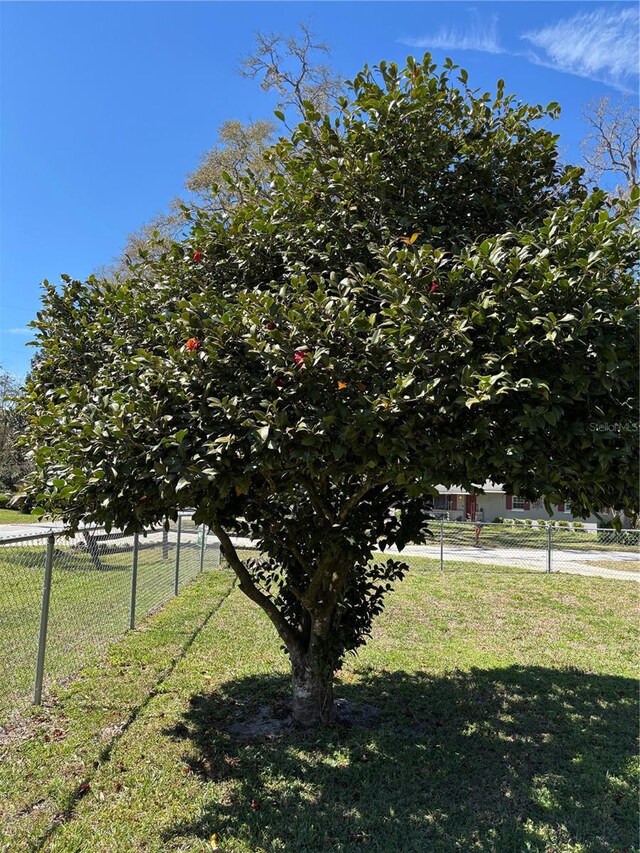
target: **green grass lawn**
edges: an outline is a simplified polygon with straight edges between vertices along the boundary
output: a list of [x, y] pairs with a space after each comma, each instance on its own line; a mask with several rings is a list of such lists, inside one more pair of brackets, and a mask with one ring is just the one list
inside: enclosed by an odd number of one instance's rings
[[549, 575], [491, 567], [446, 573], [435, 572], [436, 561], [412, 559], [414, 570], [389, 598], [389, 606], [376, 623], [371, 643], [339, 673], [337, 695], [357, 705], [374, 705], [379, 713], [369, 727], [332, 727], [311, 733], [292, 732], [265, 739], [238, 739], [227, 732], [228, 723], [251, 716], [259, 706], [286, 699], [289, 688], [287, 667], [274, 633], [261, 614], [220, 570], [204, 574], [141, 629], [114, 645], [102, 665], [89, 669], [43, 709], [34, 709], [4, 735], [0, 793], [0, 850], [89, 851], [211, 851], [214, 832], [221, 851], [240, 853], [350, 851], [445, 853], [452, 851], [587, 853], [631, 851], [636, 841], [637, 628], [638, 588], [633, 582], [564, 575]]
[[619, 571], [639, 573], [640, 571], [640, 562], [637, 560], [593, 560], [589, 559], [586, 565], [600, 567], [615, 571]]
[[25, 514], [9, 509], [0, 509], [0, 525], [20, 524], [37, 522], [39, 517], [37, 513], [29, 514]]

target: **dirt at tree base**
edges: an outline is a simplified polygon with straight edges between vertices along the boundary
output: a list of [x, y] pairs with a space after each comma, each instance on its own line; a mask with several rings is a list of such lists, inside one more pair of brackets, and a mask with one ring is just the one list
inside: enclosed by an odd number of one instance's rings
[[[271, 738], [301, 730], [293, 723], [290, 704], [283, 702], [261, 705], [251, 717], [233, 720], [226, 728], [228, 733], [240, 739]], [[352, 703], [345, 699], [336, 699], [335, 704], [335, 716], [332, 724], [347, 727], [357, 726], [366, 727], [375, 723], [379, 716], [379, 708], [366, 704]]]

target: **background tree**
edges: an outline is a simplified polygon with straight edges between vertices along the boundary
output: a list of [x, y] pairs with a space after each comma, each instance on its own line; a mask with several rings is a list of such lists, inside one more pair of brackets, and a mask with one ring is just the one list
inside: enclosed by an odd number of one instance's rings
[[303, 23], [298, 26], [298, 35], [285, 37], [280, 34], [257, 33], [255, 50], [242, 61], [241, 75], [253, 79], [259, 79], [263, 91], [276, 91], [279, 96], [278, 109], [285, 111], [291, 109], [300, 117], [304, 117], [305, 105], [309, 104], [316, 110], [322, 113], [329, 112], [343, 89], [343, 83], [330, 66], [315, 59], [318, 53], [330, 56], [328, 44], [318, 41], [308, 24]]
[[609, 95], [592, 102], [583, 110], [583, 115], [589, 126], [589, 130], [582, 144], [582, 152], [588, 167], [588, 177], [595, 182], [606, 174], [612, 174], [622, 183], [618, 185], [618, 192], [629, 192], [632, 187], [638, 186], [638, 153], [640, 141], [640, 111], [636, 102], [632, 102], [628, 96], [613, 100]]
[[19, 440], [23, 435], [25, 427], [25, 421], [18, 411], [16, 402], [21, 390], [20, 384], [16, 378], [6, 371], [0, 368], [0, 489], [10, 491], [14, 490], [27, 473], [30, 467], [24, 448], [20, 446]]
[[[36, 325], [42, 356], [28, 386], [25, 406], [38, 465], [28, 489], [45, 511], [62, 513], [71, 529], [88, 520], [134, 530], [195, 505], [195, 520], [213, 528], [243, 592], [269, 615], [292, 662], [294, 721], [308, 726], [332, 719], [332, 675], [344, 657], [365, 641], [386, 593], [407, 568], [395, 557], [373, 562], [377, 550], [425, 540], [424, 498], [441, 485], [501, 481], [510, 492], [554, 502], [569, 500], [578, 514], [604, 506], [637, 507], [636, 433], [607, 429], [611, 423], [633, 423], [637, 400], [635, 283], [637, 235], [621, 226], [626, 212], [601, 191], [589, 193], [580, 182], [581, 171], [557, 167], [557, 137], [543, 127], [559, 106], [531, 107], [505, 95], [501, 80], [494, 95], [469, 89], [466, 73], [448, 61], [440, 73], [427, 54], [421, 63], [410, 58], [405, 71], [386, 63], [358, 74], [340, 105], [339, 122], [307, 105], [303, 123], [267, 153], [273, 167], [268, 195], [241, 176], [233, 213], [194, 209], [189, 237], [140, 262], [126, 281], [66, 280], [60, 292], [50, 284]], [[233, 545], [234, 533], [255, 539], [263, 557], [243, 561]]]
[[250, 175], [255, 188], [262, 188], [272, 168], [265, 154], [273, 143], [276, 126], [272, 121], [259, 120], [252, 122], [244, 123], [238, 120], [230, 120], [223, 123], [218, 135], [218, 144], [207, 152], [196, 170], [188, 177], [186, 186], [197, 197], [199, 206], [229, 214], [239, 202], [244, 201], [242, 178]]
[[[178, 238], [188, 224], [184, 214], [185, 205], [219, 211], [229, 215], [246, 194], [243, 178], [250, 180], [254, 190], [266, 191], [265, 182], [275, 164], [264, 156], [275, 141], [276, 126], [272, 120], [243, 121], [233, 119], [222, 122], [215, 145], [205, 153], [196, 169], [187, 176], [185, 187], [190, 193], [187, 200], [178, 197], [172, 201], [167, 211], [156, 214], [152, 219], [128, 236], [122, 254], [111, 263], [97, 269], [96, 274], [103, 277], [126, 276], [130, 262], [137, 262], [141, 252], [159, 254], [163, 246]], [[279, 97], [278, 109], [286, 112], [291, 121], [303, 118], [305, 101], [319, 111], [328, 110], [335, 102], [343, 87], [342, 81], [319, 57], [329, 57], [329, 47], [317, 39], [308, 25], [301, 22], [295, 35], [257, 33], [255, 50], [242, 61], [240, 72], [245, 78], [258, 79], [264, 92], [276, 92]]]

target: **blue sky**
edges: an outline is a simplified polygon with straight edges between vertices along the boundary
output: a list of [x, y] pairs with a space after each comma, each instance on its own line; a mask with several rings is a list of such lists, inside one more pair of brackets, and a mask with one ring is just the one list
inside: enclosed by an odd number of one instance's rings
[[471, 84], [487, 89], [504, 77], [508, 90], [533, 103], [561, 102], [563, 113], [556, 126], [565, 160], [579, 162], [579, 142], [585, 132], [580, 108], [594, 98], [626, 92], [638, 97], [638, 4], [623, 2], [462, 2], [45, 2], [0, 2], [0, 96], [2, 111], [0, 166], [0, 366], [21, 377], [27, 372], [32, 351], [26, 345], [31, 333], [24, 328], [38, 309], [42, 279], [58, 282], [61, 272], [82, 279], [117, 255], [127, 236], [182, 191], [185, 176], [215, 141], [217, 129], [225, 119], [271, 118], [275, 99], [236, 73], [240, 58], [251, 50], [256, 30], [291, 33], [302, 19], [332, 48], [331, 64], [346, 78], [384, 58], [402, 63], [408, 54], [419, 56], [429, 49], [438, 63], [448, 56], [469, 71]]

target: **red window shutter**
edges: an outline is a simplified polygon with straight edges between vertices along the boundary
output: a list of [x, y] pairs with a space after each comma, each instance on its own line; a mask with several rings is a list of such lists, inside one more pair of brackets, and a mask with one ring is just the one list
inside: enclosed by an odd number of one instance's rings
[[557, 505], [558, 512], [564, 512], [565, 510], [565, 504], [563, 503], [561, 503]]
[[510, 495], [506, 495], [506, 510], [511, 510], [512, 508], [512, 496]]
[[524, 510], [526, 511], [530, 510], [531, 506], [531, 505], [530, 501], [525, 500], [524, 503]]

